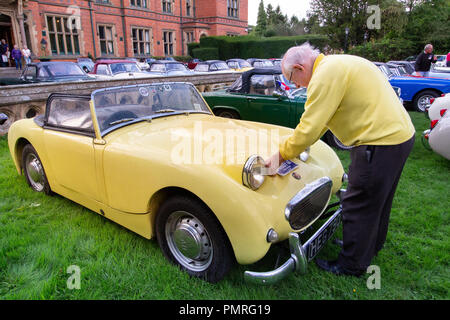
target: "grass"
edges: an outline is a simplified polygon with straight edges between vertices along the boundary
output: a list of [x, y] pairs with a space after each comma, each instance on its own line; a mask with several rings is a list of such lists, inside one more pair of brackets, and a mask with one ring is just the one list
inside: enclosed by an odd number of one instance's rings
[[[27, 185], [24, 177], [17, 174], [8, 150], [6, 136], [0, 139], [0, 299], [232, 299], [265, 299], [269, 300], [314, 299], [448, 299], [450, 284], [449, 254], [450, 250], [449, 188], [450, 174], [450, 161], [424, 148], [420, 141], [421, 132], [429, 127], [429, 121], [421, 114], [409, 112], [417, 130], [415, 146], [408, 160], [398, 187], [391, 214], [390, 227], [385, 247], [371, 263], [381, 268], [381, 290], [369, 290], [366, 284], [369, 274], [361, 278], [339, 277], [320, 271], [314, 263], [310, 264], [306, 275], [293, 274], [275, 285], [264, 287], [243, 282], [243, 271], [261, 268], [269, 270], [272, 266], [266, 259], [252, 266], [235, 266], [227, 277], [218, 284], [212, 284], [190, 277], [166, 261], [155, 240], [147, 240], [59, 195], [50, 197], [32, 191]], [[67, 268], [72, 265], [81, 267], [81, 290], [71, 290], [67, 288], [68, 273]], [[321, 252], [319, 257], [332, 259], [337, 256], [339, 249], [329, 242]], [[349, 156], [347, 152], [337, 152], [346, 169], [349, 164]]]

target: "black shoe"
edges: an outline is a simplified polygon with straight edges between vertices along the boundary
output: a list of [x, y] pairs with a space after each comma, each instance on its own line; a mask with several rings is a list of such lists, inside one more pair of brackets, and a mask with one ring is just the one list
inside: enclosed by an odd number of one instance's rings
[[329, 261], [320, 259], [316, 259], [315, 261], [318, 267], [328, 272], [330, 272], [336, 275], [347, 275], [359, 277], [363, 275], [364, 271], [348, 269], [340, 265], [337, 260], [333, 261]]

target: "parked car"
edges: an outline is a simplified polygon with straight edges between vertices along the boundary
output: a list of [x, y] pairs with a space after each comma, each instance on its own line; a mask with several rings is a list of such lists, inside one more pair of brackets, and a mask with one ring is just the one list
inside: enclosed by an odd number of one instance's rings
[[415, 71], [414, 66], [414, 62], [402, 61], [388, 61], [388, 63], [392, 63], [403, 66], [407, 73], [410, 74], [414, 73]]
[[92, 70], [94, 66], [94, 62], [89, 58], [77, 58], [77, 64], [87, 73], [88, 73]]
[[147, 70], [151, 67], [150, 66], [147, 62], [146, 59], [141, 59], [128, 57], [124, 59], [126, 60], [135, 62], [138, 65], [141, 70]]
[[165, 60], [159, 60], [151, 64], [149, 71], [149, 72], [156, 75], [167, 76], [188, 75], [192, 75], [193, 73], [191, 70], [187, 69], [185, 65], [180, 62]]
[[57, 82], [80, 81], [95, 80], [95, 78], [85, 73], [78, 64], [71, 62], [62, 62], [51, 61], [47, 62], [43, 62], [27, 64], [19, 78], [0, 78], [0, 85], [11, 85], [26, 84], [44, 82]]
[[426, 114], [431, 121], [437, 121], [441, 119], [446, 110], [450, 109], [450, 94], [442, 94], [441, 97], [434, 98], [430, 99], [430, 105], [428, 109], [427, 107]]
[[438, 67], [446, 67], [446, 57], [447, 59], [446, 55], [436, 55], [437, 61], [435, 62], [435, 66]]
[[98, 79], [102, 80], [115, 79], [140, 78], [152, 77], [153, 75], [151, 73], [145, 72], [140, 69], [135, 61], [125, 60], [118, 60], [109, 59], [105, 60], [99, 60], [96, 62], [92, 71], [90, 74], [94, 75]]
[[375, 63], [388, 79], [391, 85], [391, 86], [400, 88], [403, 101], [407, 103], [412, 103], [413, 108], [417, 111], [424, 112], [430, 104], [430, 99], [438, 97], [443, 93], [450, 93], [450, 80], [446, 79], [432, 78], [408, 76], [394, 76], [387, 65], [382, 63]]
[[253, 68], [246, 60], [235, 58], [237, 59], [232, 59], [226, 60], [226, 62], [230, 69], [235, 70], [233, 71], [243, 72], [247, 71]]
[[427, 148], [431, 149], [436, 153], [450, 160], [450, 110], [446, 109], [439, 120], [432, 120], [430, 128], [422, 133], [422, 140]]
[[270, 60], [266, 59], [252, 58], [247, 59], [247, 61], [248, 62], [249, 62], [252, 67], [257, 68], [273, 68], [274, 66], [274, 65]]
[[192, 70], [195, 69], [195, 68], [199, 62], [202, 62], [203, 60], [195, 58], [193, 59], [192, 59], [188, 62], [187, 67]]
[[432, 66], [431, 70], [429, 71], [440, 73], [450, 73], [450, 67], [445, 67], [447, 66], [442, 67], [436, 66]]
[[436, 72], [436, 70], [432, 70], [434, 71], [424, 72], [416, 71], [409, 76], [413, 76], [416, 77], [433, 78], [446, 79], [450, 79], [450, 73], [444, 72]]
[[[49, 194], [53, 192], [78, 203], [148, 239], [156, 237], [165, 256], [189, 274], [213, 282], [221, 280], [228, 272], [236, 261], [241, 264], [252, 264], [265, 257], [272, 245], [287, 240], [291, 250], [284, 264], [269, 272], [244, 272], [245, 279], [261, 283], [273, 283], [295, 271], [305, 273], [308, 261], [312, 260], [337, 228], [341, 220], [341, 210], [338, 202], [330, 205], [330, 197], [333, 193], [342, 194], [340, 190], [345, 173], [339, 159], [334, 151], [321, 141], [317, 142], [299, 158], [292, 161], [301, 167], [286, 175], [265, 176], [265, 161], [271, 154], [273, 146], [293, 133], [292, 129], [258, 123], [215, 117], [194, 86], [188, 83], [154, 83], [150, 84], [106, 88], [94, 91], [91, 95], [52, 94], [47, 101], [46, 113], [33, 119], [25, 119], [14, 122], [9, 131], [8, 140], [10, 152], [18, 173], [23, 173], [32, 190]], [[256, 134], [261, 135], [258, 150], [250, 141], [222, 146], [219, 134], [235, 139]], [[214, 142], [223, 152], [211, 153]], [[322, 225], [312, 236], [304, 231], [317, 229], [318, 225]], [[217, 139], [206, 140], [207, 135], [214, 135]], [[195, 154], [190, 154], [194, 143]], [[327, 220], [323, 225], [317, 219]]]
[[[280, 67], [275, 67], [271, 68], [256, 68], [245, 72], [227, 89], [202, 93], [203, 97], [216, 115], [221, 117], [254, 121], [278, 125], [290, 128], [295, 128], [304, 110], [304, 105], [307, 99], [305, 87], [302, 91], [290, 89], [286, 90], [283, 79], [284, 79]], [[341, 143], [337, 143], [337, 138], [329, 131], [322, 137], [331, 146], [341, 149], [349, 149]]]
[[282, 59], [278, 58], [270, 58], [269, 60], [271, 61], [274, 66], [281, 66], [281, 63]]
[[229, 68], [225, 61], [219, 60], [208, 60], [206, 61], [198, 62], [197, 66], [193, 70], [198, 73], [215, 72], [233, 72], [233, 70]]

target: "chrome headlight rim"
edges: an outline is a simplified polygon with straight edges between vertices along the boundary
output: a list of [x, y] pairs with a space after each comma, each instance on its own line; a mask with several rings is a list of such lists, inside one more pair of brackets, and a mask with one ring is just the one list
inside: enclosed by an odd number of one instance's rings
[[264, 160], [261, 156], [257, 155], [253, 155], [249, 157], [245, 163], [242, 174], [242, 181], [245, 186], [253, 190], [257, 190], [261, 187], [265, 180], [265, 176], [260, 171], [259, 173], [261, 176], [261, 182], [258, 184], [254, 184], [255, 180], [253, 177], [255, 173], [256, 166], [254, 165], [260, 165], [264, 166], [265, 165], [265, 161]]

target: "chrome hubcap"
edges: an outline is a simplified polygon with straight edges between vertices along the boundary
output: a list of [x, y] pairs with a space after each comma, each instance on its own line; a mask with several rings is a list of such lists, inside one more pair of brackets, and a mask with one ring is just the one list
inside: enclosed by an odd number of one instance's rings
[[428, 106], [429, 108], [430, 104], [430, 99], [434, 98], [435, 97], [427, 95], [422, 97], [421, 97], [418, 102], [418, 106], [421, 111], [425, 111]]
[[26, 171], [31, 185], [34, 190], [38, 191], [42, 191], [44, 188], [44, 172], [41, 164], [39, 160], [35, 155], [31, 153], [27, 155], [26, 160]]
[[166, 239], [170, 250], [178, 262], [187, 269], [198, 272], [207, 269], [211, 263], [213, 255], [212, 243], [208, 234], [202, 223], [196, 218], [187, 212], [181, 211], [177, 211], [172, 213], [168, 219], [165, 230]]

